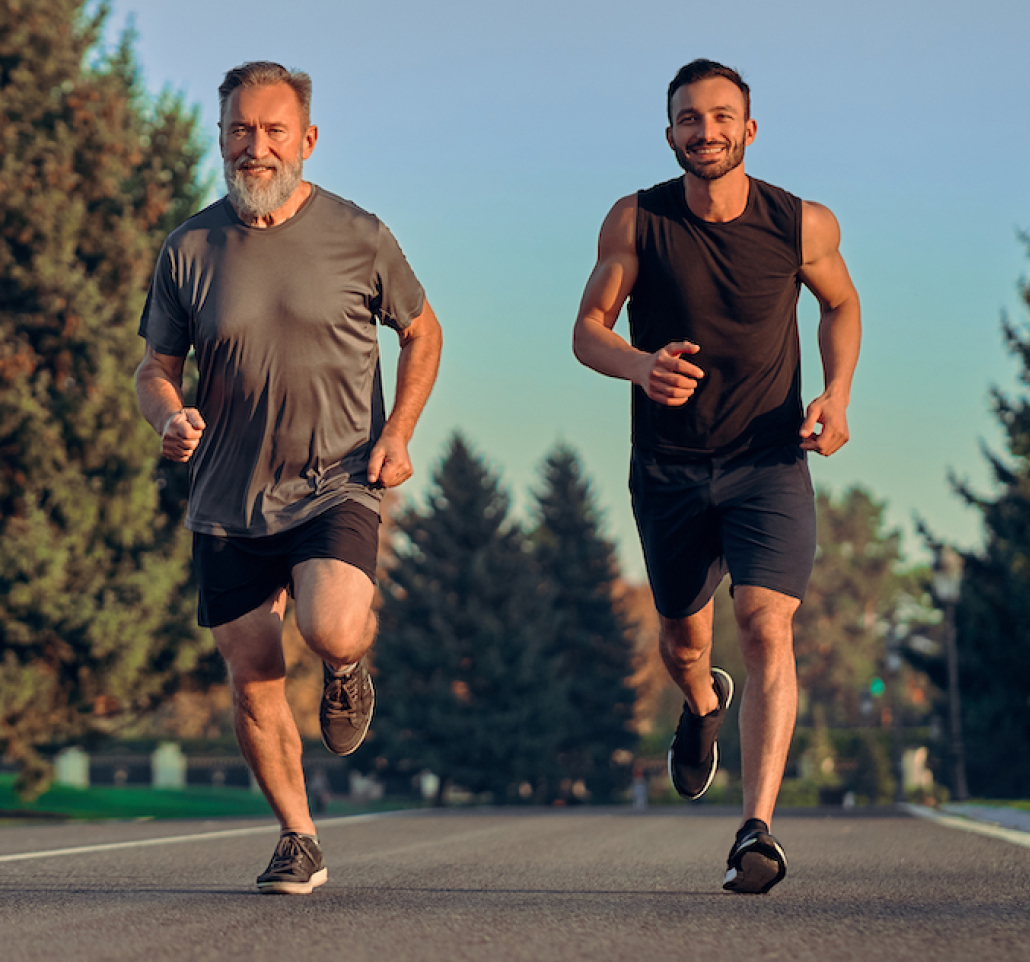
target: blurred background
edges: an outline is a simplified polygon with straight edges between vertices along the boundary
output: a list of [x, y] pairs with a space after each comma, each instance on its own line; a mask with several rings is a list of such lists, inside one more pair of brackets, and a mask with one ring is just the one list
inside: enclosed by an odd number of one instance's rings
[[[797, 627], [803, 706], [783, 799], [804, 803], [1030, 794], [1027, 606], [1027, 341], [1025, 228], [1028, 220], [1025, 39], [1030, 13], [1018, 0], [853, 5], [745, 0], [733, 7], [646, 0], [631, 12], [609, 0], [489, 7], [460, 0], [430, 7], [410, 1], [231, 4], [4, 0], [0, 10], [0, 325], [0, 644], [1, 809], [46, 808], [57, 759], [61, 784], [153, 782], [163, 742], [169, 783], [245, 790], [220, 665], [194, 622], [181, 473], [156, 462], [156, 441], [137, 415], [130, 377], [143, 349], [134, 332], [157, 250], [169, 230], [221, 193], [216, 89], [226, 69], [248, 59], [272, 59], [310, 72], [320, 139], [306, 176], [381, 216], [397, 236], [443, 323], [447, 342], [439, 382], [411, 447], [418, 473], [392, 502], [383, 558], [383, 631], [377, 647], [377, 687], [387, 692], [369, 745], [347, 763], [313, 749], [309, 775], [323, 774], [331, 801], [372, 796], [567, 803], [627, 798], [634, 774], [662, 799], [661, 761], [681, 705], [655, 658], [655, 622], [627, 496], [629, 389], [577, 366], [570, 352], [571, 327], [603, 217], [616, 198], [679, 173], [664, 141], [666, 84], [681, 64], [702, 55], [736, 66], [750, 83], [759, 130], [748, 172], [831, 207], [842, 224], [844, 253], [864, 303], [865, 343], [852, 400], [850, 445], [811, 467], [820, 492], [820, 561]], [[492, 575], [469, 597], [439, 578], [474, 562], [439, 533], [463, 524]], [[303, 725], [313, 725], [318, 669], [291, 635], [291, 696]], [[802, 296], [805, 398], [821, 389], [814, 300]], [[742, 682], [734, 628], [723, 598], [717, 657]], [[733, 735], [713, 798], [736, 797]], [[456, 747], [448, 756], [419, 735], [431, 723]], [[413, 603], [412, 583], [430, 584], [420, 604], [439, 607], [434, 620]], [[390, 376], [397, 347], [386, 332], [383, 369]]]

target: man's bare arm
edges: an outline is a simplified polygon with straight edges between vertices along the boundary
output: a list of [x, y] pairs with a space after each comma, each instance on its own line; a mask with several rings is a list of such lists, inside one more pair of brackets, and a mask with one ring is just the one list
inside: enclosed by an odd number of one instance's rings
[[701, 348], [688, 341], [672, 342], [653, 354], [648, 354], [635, 348], [613, 330], [616, 320], [637, 279], [639, 264], [636, 249], [636, 228], [637, 200], [634, 194], [617, 202], [606, 218], [600, 233], [598, 259], [585, 288], [573, 333], [573, 351], [581, 363], [607, 376], [628, 380], [642, 388], [652, 400], [670, 406], [681, 406], [692, 396], [703, 373], [700, 368], [682, 359], [682, 355], [695, 353]]
[[[819, 342], [824, 374], [824, 392], [809, 404], [800, 433], [804, 449], [828, 456], [840, 449], [849, 439], [846, 411], [850, 400], [851, 385], [859, 354], [861, 338], [861, 314], [859, 298], [839, 250], [840, 230], [834, 215], [822, 205], [804, 201], [802, 220], [803, 264], [800, 276], [820, 304]], [[818, 424], [822, 426], [820, 434], [815, 433]]]
[[395, 403], [381, 435], [370, 456], [368, 468], [369, 483], [379, 483], [386, 487], [398, 486], [412, 476], [413, 471], [407, 447], [436, 379], [442, 348], [442, 331], [434, 312], [426, 300], [422, 311], [405, 330], [399, 333], [401, 348], [399, 360]]
[[138, 401], [142, 414], [161, 438], [163, 456], [178, 463], [188, 461], [198, 446], [206, 425], [197, 408], [184, 408], [182, 389], [182, 377], [185, 358], [156, 353], [148, 344], [145, 356], [136, 372], [135, 383]]

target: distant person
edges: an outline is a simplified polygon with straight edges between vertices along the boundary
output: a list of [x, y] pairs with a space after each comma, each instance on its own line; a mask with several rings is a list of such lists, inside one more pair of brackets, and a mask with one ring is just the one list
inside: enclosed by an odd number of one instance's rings
[[[730, 851], [723, 888], [742, 893], [765, 893], [786, 875], [786, 857], [769, 830], [796, 719], [797, 683], [793, 647], [793, 617], [807, 589], [816, 547], [814, 494], [806, 462], [807, 451], [830, 456], [848, 440], [846, 413], [860, 342], [860, 302], [840, 253], [838, 224], [829, 210], [745, 174], [744, 156], [758, 129], [750, 113], [749, 88], [736, 71], [706, 59], [683, 66], [668, 88], [666, 139], [685, 175], [617, 201], [601, 228], [597, 263], [588, 281], [575, 327], [574, 350], [580, 362], [608, 376], [633, 382], [631, 495], [660, 624], [659, 645], [668, 672], [684, 693], [685, 705], [668, 756], [674, 788], [686, 799], [700, 798], [712, 782], [718, 765], [717, 736], [733, 694], [733, 679], [711, 663], [714, 592], [728, 571], [747, 675], [740, 713], [744, 820]], [[811, 290], [820, 304], [819, 342], [825, 375], [825, 389], [803, 411], [796, 307], [801, 283]], [[612, 330], [627, 298], [631, 344]]]
[[[302, 179], [303, 164], [315, 147], [319, 130], [310, 123], [311, 81], [307, 75], [264, 61], [230, 69], [220, 87], [220, 147], [229, 195], [186, 221], [170, 235], [161, 251], [139, 328], [148, 345], [135, 379], [141, 412], [161, 437], [164, 457], [191, 464], [187, 527], [193, 532], [200, 624], [209, 627], [227, 664], [240, 748], [281, 825], [282, 835], [268, 869], [256, 881], [261, 893], [308, 893], [328, 878], [306, 796], [298, 730], [286, 700], [282, 631], [288, 593], [295, 599], [297, 626], [306, 643], [324, 662], [324, 689], [320, 713], [323, 742], [335, 754], [347, 755], [359, 747], [370, 725], [375, 697], [366, 659], [377, 625], [372, 609], [381, 497], [413, 475], [407, 445], [435, 380], [441, 349], [441, 329], [420, 285], [390, 232], [374, 215]], [[400, 339], [396, 400], [389, 417], [384, 413], [375, 322], [393, 327]], [[196, 407], [185, 407], [182, 388], [184, 359], [194, 349], [200, 374]]]

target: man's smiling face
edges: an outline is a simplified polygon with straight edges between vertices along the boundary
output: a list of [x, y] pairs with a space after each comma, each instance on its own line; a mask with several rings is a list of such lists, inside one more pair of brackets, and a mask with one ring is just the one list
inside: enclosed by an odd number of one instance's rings
[[689, 174], [706, 181], [717, 180], [742, 164], [746, 147], [754, 141], [756, 122], [748, 117], [743, 93], [733, 82], [723, 77], [712, 77], [678, 88], [673, 95], [670, 106], [672, 122], [666, 133], [667, 139], [681, 167]]
[[221, 126], [220, 143], [229, 198], [241, 216], [258, 218], [268, 216], [285, 205], [302, 181], [303, 161], [310, 155], [314, 142], [310, 132], [315, 129], [304, 125], [296, 93], [286, 83], [267, 86], [240, 87], [233, 91], [226, 106]]

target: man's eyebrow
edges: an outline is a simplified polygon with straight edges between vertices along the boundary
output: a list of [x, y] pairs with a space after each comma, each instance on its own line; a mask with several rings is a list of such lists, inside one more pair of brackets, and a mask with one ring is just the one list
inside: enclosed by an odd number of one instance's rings
[[[740, 109], [736, 108], [731, 105], [717, 105], [704, 112], [711, 113], [722, 112], [739, 113]], [[684, 108], [677, 112], [676, 117], [678, 119], [685, 116], [692, 115], [697, 115], [703, 112], [696, 108], [691, 107]]]

